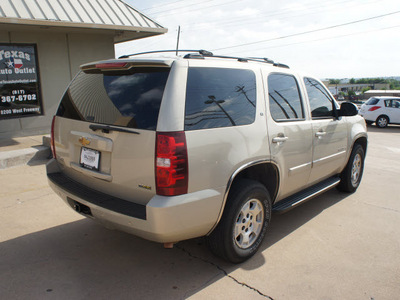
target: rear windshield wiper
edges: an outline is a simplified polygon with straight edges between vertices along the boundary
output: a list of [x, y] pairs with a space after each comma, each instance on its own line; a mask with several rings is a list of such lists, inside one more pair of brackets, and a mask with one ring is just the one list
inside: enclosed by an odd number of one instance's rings
[[140, 134], [139, 132], [133, 131], [126, 129], [118, 127], [107, 125], [96, 124], [92, 124], [88, 126], [90, 127], [89, 128], [94, 131], [99, 130], [100, 130], [104, 133], [108, 133], [111, 131], [116, 131], [129, 133], [136, 134]]

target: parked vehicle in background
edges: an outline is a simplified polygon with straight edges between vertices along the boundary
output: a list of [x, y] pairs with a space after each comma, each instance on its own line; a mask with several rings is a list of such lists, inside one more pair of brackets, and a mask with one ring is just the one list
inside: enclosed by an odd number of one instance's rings
[[207, 235], [208, 245], [215, 254], [234, 263], [242, 262], [256, 253], [266, 234], [273, 211], [284, 212], [335, 186], [346, 192], [355, 192], [361, 181], [367, 144], [366, 125], [353, 103], [342, 103], [340, 107], [322, 83], [313, 77], [292, 70], [287, 66], [262, 58], [245, 58], [218, 56], [206, 51], [202, 51], [168, 58], [126, 57], [83, 65], [63, 96], [52, 125], [52, 148], [54, 157], [47, 165], [49, 184], [66, 203], [79, 213], [108, 227], [122, 230], [153, 241], [164, 243], [168, 246], [183, 240]]
[[360, 115], [363, 116], [367, 124], [372, 125], [370, 124], [375, 123], [377, 127], [383, 128], [391, 124], [400, 124], [400, 97], [381, 96], [383, 97], [373, 97], [369, 98], [367, 102], [362, 105], [359, 112]]

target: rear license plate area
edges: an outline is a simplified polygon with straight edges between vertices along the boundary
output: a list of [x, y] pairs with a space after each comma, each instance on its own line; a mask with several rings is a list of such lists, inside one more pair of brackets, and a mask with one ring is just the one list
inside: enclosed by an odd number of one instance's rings
[[100, 154], [101, 154], [99, 151], [84, 147], [82, 147], [81, 150], [80, 161], [80, 165], [85, 168], [92, 170], [99, 171], [100, 158]]

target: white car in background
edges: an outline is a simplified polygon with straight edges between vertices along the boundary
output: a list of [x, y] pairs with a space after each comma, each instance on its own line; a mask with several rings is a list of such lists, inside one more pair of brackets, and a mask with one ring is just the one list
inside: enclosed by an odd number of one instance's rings
[[373, 97], [369, 98], [367, 102], [361, 106], [359, 113], [362, 117], [363, 116], [367, 124], [370, 125], [375, 122], [377, 127], [383, 128], [390, 124], [400, 124], [400, 97], [392, 97], [386, 96], [384, 97]]

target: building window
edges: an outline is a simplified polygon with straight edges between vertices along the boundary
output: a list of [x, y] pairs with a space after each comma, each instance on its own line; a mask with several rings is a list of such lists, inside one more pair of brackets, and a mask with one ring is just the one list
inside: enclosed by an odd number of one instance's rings
[[30, 116], [37, 116], [43, 114], [38, 65], [37, 51], [35, 44], [0, 44], [0, 119], [16, 118]]

